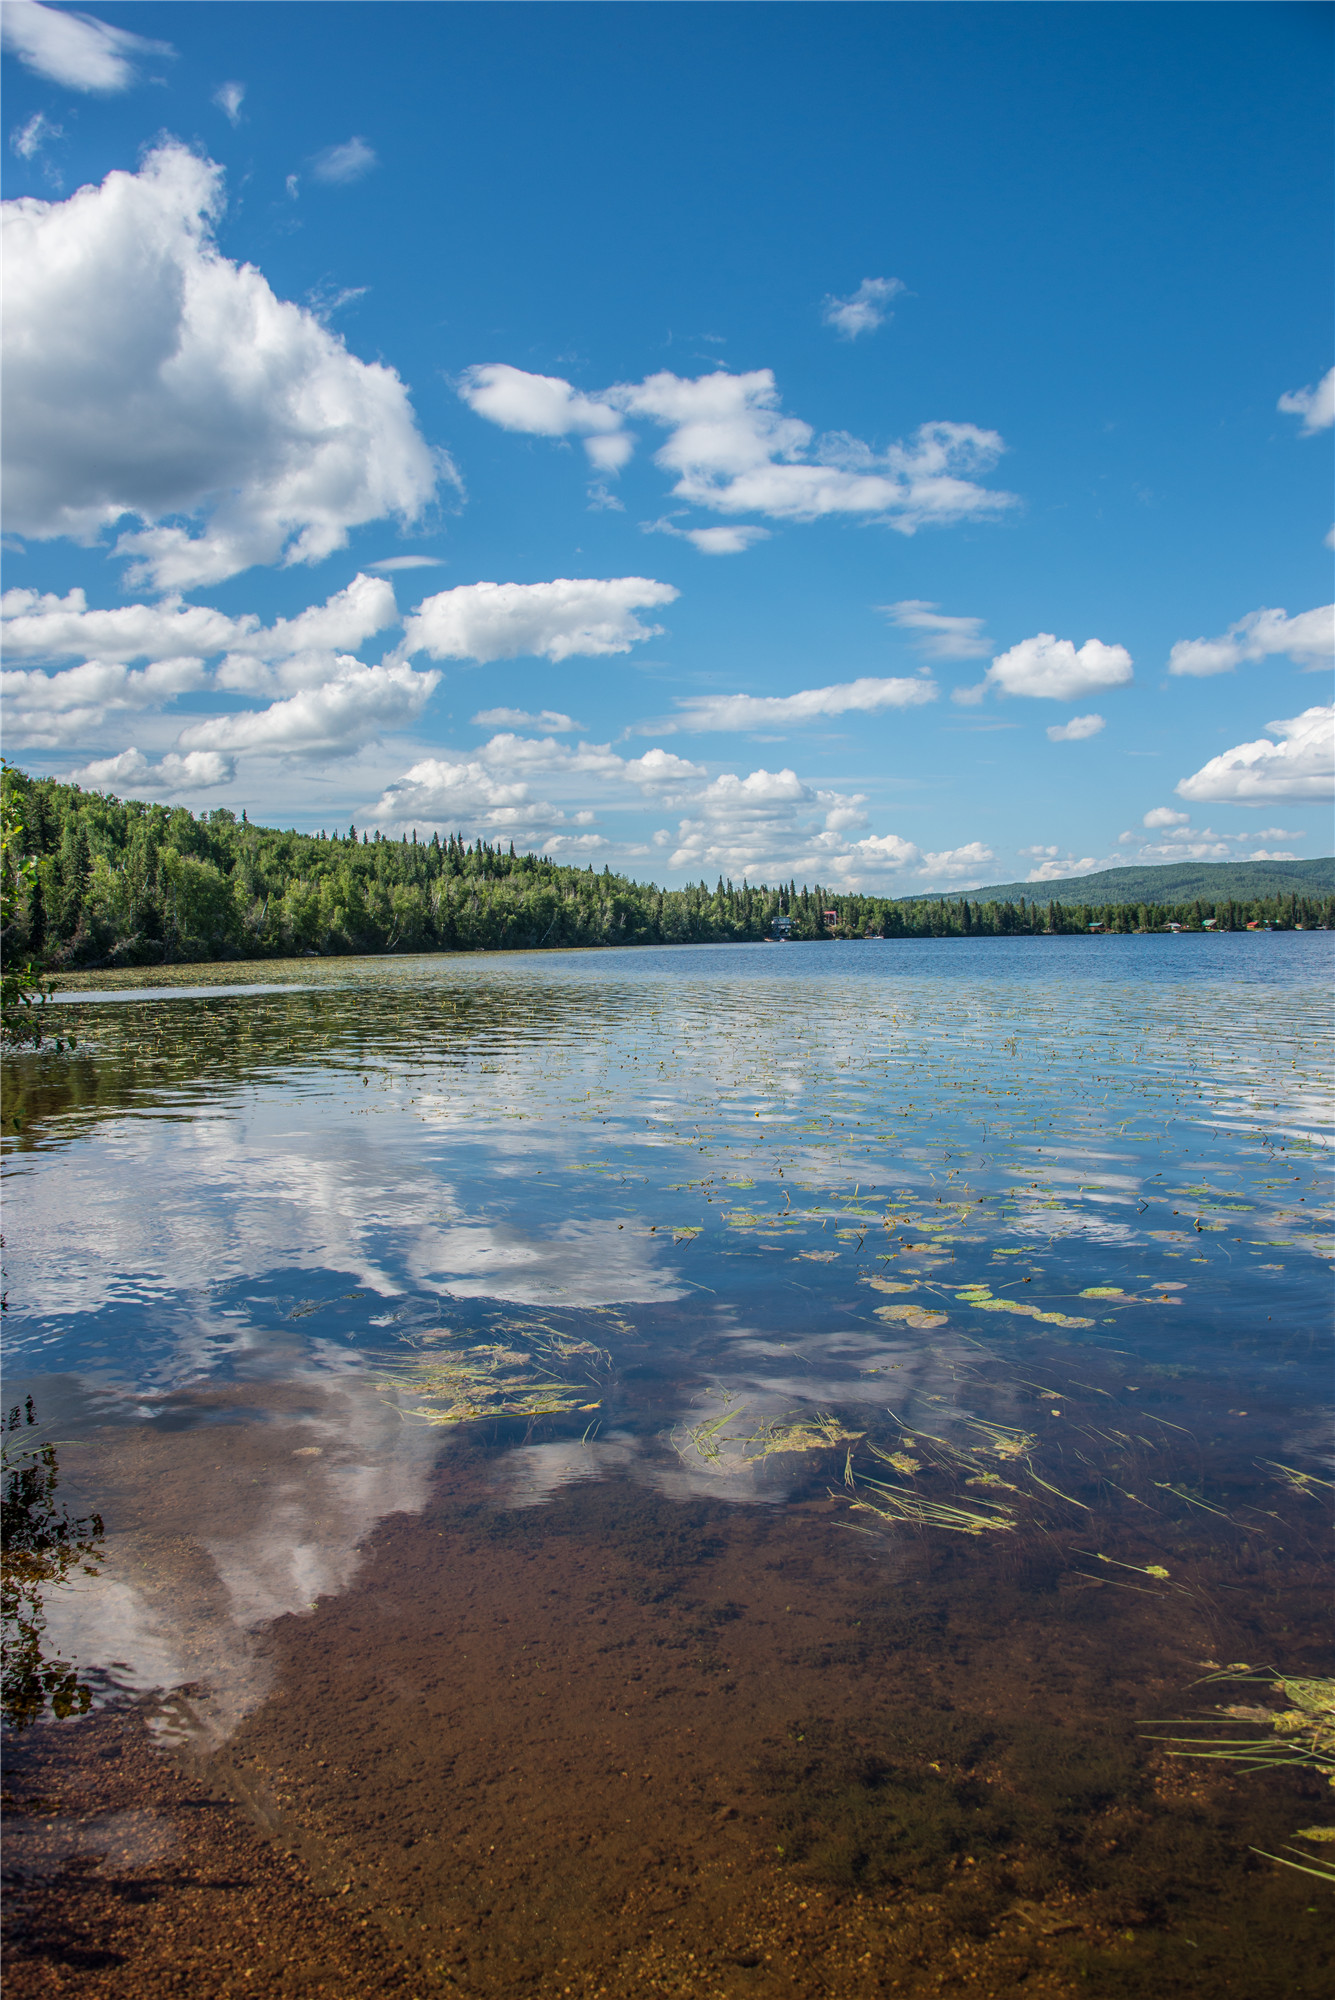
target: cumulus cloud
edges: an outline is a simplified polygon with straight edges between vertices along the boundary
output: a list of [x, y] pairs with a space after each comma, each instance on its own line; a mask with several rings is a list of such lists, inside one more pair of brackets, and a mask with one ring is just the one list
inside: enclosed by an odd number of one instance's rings
[[670, 865], [707, 876], [718, 872], [754, 879], [779, 879], [795, 874], [845, 888], [886, 883], [890, 877], [908, 874], [922, 882], [946, 883], [975, 877], [994, 859], [990, 849], [975, 841], [956, 849], [924, 853], [917, 844], [895, 833], [854, 836], [866, 823], [865, 796], [814, 789], [789, 768], [774, 773], [762, 768], [743, 777], [726, 773], [688, 795], [688, 814], [663, 844], [671, 846]]
[[635, 614], [638, 609], [672, 603], [680, 594], [671, 586], [641, 577], [604, 579], [559, 579], [533, 584], [481, 582], [457, 587], [425, 599], [405, 622], [405, 652], [427, 651], [433, 658], [465, 658], [485, 662], [531, 654], [557, 662], [573, 656], [599, 657], [627, 652], [631, 646], [662, 632], [662, 626], [642, 624]]
[[825, 324], [834, 328], [844, 339], [853, 340], [863, 334], [874, 331], [892, 316], [887, 310], [889, 301], [907, 289], [902, 281], [895, 278], [864, 278], [856, 291], [844, 299], [828, 294], [823, 304], [822, 319]]
[[372, 818], [401, 828], [425, 823], [443, 828], [463, 828], [537, 840], [565, 818], [560, 809], [546, 801], [533, 799], [526, 780], [509, 778], [481, 759], [443, 756], [420, 760], [388, 788], [373, 811]]
[[702, 528], [682, 529], [665, 518], [655, 522], [641, 524], [644, 531], [664, 533], [689, 542], [701, 553], [717, 556], [743, 553], [757, 543], [770, 538], [771, 531], [760, 526], [744, 524], [717, 525]]
[[[810, 424], [784, 414], [772, 370], [733, 375], [722, 368], [692, 380], [662, 371], [637, 384], [621, 384], [588, 397], [560, 378], [532, 375], [504, 364], [488, 364], [466, 370], [459, 391], [475, 412], [506, 429], [550, 436], [614, 432], [622, 416], [641, 417], [669, 432], [654, 462], [674, 479], [673, 493], [687, 503], [725, 514], [759, 513], [772, 519], [810, 521], [834, 515], [877, 519], [909, 535], [922, 526], [990, 516], [1014, 504], [1014, 496], [986, 489], [969, 476], [990, 470], [1005, 447], [999, 435], [970, 424], [937, 422], [921, 425], [908, 442], [896, 442], [880, 453], [842, 432], [817, 438]], [[719, 544], [710, 553], [736, 552], [736, 544]]]
[[1296, 717], [1266, 724], [1273, 741], [1263, 738], [1236, 746], [1209, 760], [1197, 773], [1185, 778], [1174, 789], [1187, 800], [1255, 805], [1278, 800], [1327, 799], [1335, 787], [1335, 706], [1312, 706]]
[[4, 205], [9, 304], [5, 324], [5, 525], [23, 535], [91, 540], [130, 514], [144, 527], [122, 535], [118, 547], [137, 559], [135, 573], [163, 590], [219, 581], [255, 563], [317, 561], [345, 545], [350, 527], [393, 515], [406, 522], [422, 512], [448, 462], [435, 460], [418, 433], [404, 386], [391, 368], [362, 362], [309, 311], [277, 298], [259, 271], [220, 256], [212, 235], [223, 202], [221, 169], [171, 141], [152, 152], [137, 175], [118, 171], [58, 204], [25, 198]]
[[1021, 853], [1036, 860], [1037, 864], [1026, 877], [1026, 881], [1036, 883], [1049, 882], [1092, 873], [1108, 865], [1092, 857], [1077, 858], [1070, 854], [1063, 855], [1057, 846], [1038, 845], [1020, 849]]
[[209, 656], [222, 651], [239, 635], [259, 627], [259, 619], [234, 619], [209, 607], [185, 605], [176, 597], [154, 606], [135, 604], [104, 610], [88, 610], [84, 589], [75, 587], [64, 596], [15, 588], [0, 597], [4, 650], [7, 657], [56, 661], [79, 654], [107, 654], [128, 660], [165, 652], [188, 652]]
[[[272, 683], [265, 667], [302, 656], [301, 679], [310, 679], [313, 660], [331, 662], [338, 651], [357, 646], [374, 633], [399, 621], [393, 588], [388, 581], [359, 573], [348, 586], [320, 604], [265, 628], [253, 613], [232, 618], [210, 607], [185, 604], [176, 596], [152, 605], [137, 603], [106, 609], [88, 609], [83, 589], [73, 588], [64, 598], [16, 588], [0, 598], [0, 628], [7, 657], [53, 661], [85, 653], [127, 660], [161, 654], [228, 655], [219, 676], [223, 686], [264, 688]], [[280, 666], [276, 684], [281, 684], [285, 670]]]
[[1041, 633], [1022, 641], [994, 659], [983, 681], [971, 688], [956, 689], [952, 698], [957, 702], [976, 703], [993, 687], [1006, 695], [1074, 701], [1094, 691], [1125, 685], [1133, 679], [1133, 662], [1125, 648], [1091, 639], [1078, 649], [1072, 641]]
[[378, 164], [377, 155], [364, 139], [356, 135], [346, 142], [328, 147], [316, 155], [311, 163], [311, 174], [315, 180], [328, 185], [346, 185], [361, 179]]
[[551, 733], [565, 733], [579, 730], [585, 726], [562, 713], [546, 709], [536, 714], [517, 709], [500, 707], [479, 712], [470, 719], [475, 726], [501, 728], [539, 728]]
[[13, 131], [10, 138], [10, 147], [17, 157], [30, 161], [35, 158], [49, 140], [63, 136], [62, 127], [52, 124], [40, 110], [31, 116], [24, 124]]
[[1105, 719], [1096, 713], [1072, 717], [1067, 723], [1048, 726], [1046, 732], [1048, 739], [1054, 742], [1086, 740], [1100, 733], [1105, 726]]
[[357, 750], [386, 732], [405, 728], [416, 720], [441, 677], [435, 670], [418, 673], [402, 662], [369, 666], [348, 658], [331, 679], [274, 702], [264, 708], [211, 718], [183, 729], [178, 739], [182, 748], [250, 752], [288, 757], [339, 756]]
[[[607, 845], [602, 835], [573, 835], [568, 829], [591, 825], [598, 815], [586, 805], [591, 784], [600, 804], [643, 806], [644, 799], [658, 799], [697, 785], [707, 776], [702, 766], [657, 747], [636, 758], [623, 758], [605, 744], [558, 742], [553, 734], [536, 740], [504, 731], [464, 756], [445, 752], [421, 760], [385, 791], [372, 816], [397, 830], [425, 823], [443, 828], [466, 827], [477, 833], [499, 834], [558, 850], [576, 853]], [[542, 780], [543, 795], [534, 794], [534, 780]]]
[[1329, 666], [1335, 655], [1335, 603], [1289, 617], [1283, 609], [1262, 608], [1242, 618], [1218, 638], [1178, 641], [1171, 649], [1168, 671], [1171, 675], [1205, 677], [1234, 670], [1239, 664], [1285, 654], [1309, 672]]
[[502, 363], [473, 366], [465, 370], [457, 383], [461, 397], [476, 414], [508, 431], [551, 437], [581, 436], [588, 456], [597, 472], [614, 476], [634, 453], [634, 436], [624, 431], [621, 412], [600, 397], [583, 394], [562, 378], [533, 374]]
[[182, 756], [172, 751], [154, 763], [134, 746], [115, 756], [93, 761], [69, 773], [70, 781], [89, 789], [104, 790], [131, 788], [135, 791], [158, 791], [174, 794], [194, 792], [229, 784], [235, 773], [234, 759], [213, 751], [194, 751]]
[[[921, 876], [946, 885], [965, 886], [977, 886], [977, 880], [995, 861], [995, 853], [983, 843], [974, 841], [955, 849], [924, 853], [918, 871]], [[964, 878], [974, 878], [967, 884]]]
[[674, 726], [691, 731], [734, 731], [795, 725], [824, 716], [922, 705], [936, 699], [939, 690], [931, 680], [916, 678], [882, 678], [863, 677], [852, 682], [801, 691], [781, 698], [744, 695], [697, 697], [681, 701]]
[[[639, 758], [623, 759], [607, 745], [562, 743], [553, 735], [537, 741], [502, 732], [467, 754], [441, 753], [421, 760], [385, 790], [372, 817], [395, 832], [422, 825], [511, 838], [574, 857], [616, 845], [623, 855], [644, 856], [655, 850], [677, 871], [774, 880], [796, 874], [847, 888], [886, 882], [896, 875], [939, 884], [979, 878], [994, 856], [979, 842], [926, 854], [915, 843], [895, 834], [868, 834], [865, 796], [815, 788], [789, 768], [710, 776], [703, 767], [656, 745]], [[649, 847], [576, 831], [598, 821], [590, 797], [605, 813], [654, 801], [681, 814], [674, 828], [659, 827]]]
[[1303, 419], [1302, 431], [1304, 435], [1312, 435], [1335, 424], [1335, 368], [1331, 368], [1317, 385], [1284, 393], [1279, 399], [1277, 407], [1282, 413], [1300, 415]]
[[784, 520], [811, 521], [830, 515], [871, 516], [907, 534], [930, 522], [947, 522], [994, 513], [1011, 504], [1011, 497], [981, 487], [964, 475], [990, 469], [1004, 448], [998, 435], [967, 424], [937, 423], [921, 425], [909, 443], [895, 443], [879, 455], [861, 441], [839, 433], [816, 439], [811, 426], [782, 412], [773, 373], [767, 369], [734, 376], [722, 370], [691, 380], [662, 371], [640, 384], [609, 392], [632, 414], [646, 417], [670, 431], [655, 463], [675, 477], [674, 494], [687, 502], [721, 513], [753, 512]]
[[897, 627], [913, 632], [916, 649], [933, 659], [961, 659], [985, 656], [990, 650], [990, 643], [983, 633], [984, 620], [980, 617], [942, 614], [936, 602], [910, 599], [878, 607]]
[[7, 669], [0, 676], [0, 693], [3, 697], [6, 733], [11, 742], [34, 748], [52, 748], [84, 741], [116, 713], [154, 708], [206, 685], [205, 661], [187, 656], [161, 659], [137, 671], [120, 662], [91, 659], [73, 668], [50, 674], [37, 670]]
[[1162, 806], [1144, 814], [1142, 824], [1152, 838], [1137, 830], [1127, 830], [1118, 836], [1118, 846], [1126, 851], [1101, 866], [1188, 861], [1261, 860], [1294, 859], [1294, 853], [1260, 848], [1244, 851], [1248, 843], [1256, 841], [1302, 839], [1294, 830], [1272, 827], [1250, 832], [1229, 832], [1191, 826], [1190, 815]]
[[1238, 844], [1245, 840], [1245, 835], [1183, 825], [1160, 829], [1159, 839], [1146, 840], [1142, 834], [1130, 830], [1119, 835], [1119, 846], [1125, 850], [1110, 865], [1178, 863], [1189, 861], [1219, 862], [1252, 859], [1289, 859], [1295, 856], [1262, 850], [1245, 853]]
[[0, 9], [0, 42], [31, 71], [67, 88], [90, 94], [114, 94], [128, 89], [137, 79], [136, 59], [151, 54], [172, 56], [171, 44], [149, 40], [86, 15], [42, 5], [38, 0], [5, 0]]
[[245, 84], [237, 81], [229, 81], [222, 84], [213, 95], [213, 103], [221, 109], [234, 128], [239, 125], [241, 118], [241, 106], [244, 99], [246, 88]]
[[355, 648], [372, 635], [400, 621], [391, 582], [359, 573], [347, 587], [331, 596], [323, 605], [311, 606], [291, 619], [279, 619], [272, 625], [236, 635], [218, 672], [219, 684], [230, 689], [262, 692], [285, 687], [307, 687], [318, 684], [334, 666], [343, 671], [360, 663], [345, 657], [346, 649]]

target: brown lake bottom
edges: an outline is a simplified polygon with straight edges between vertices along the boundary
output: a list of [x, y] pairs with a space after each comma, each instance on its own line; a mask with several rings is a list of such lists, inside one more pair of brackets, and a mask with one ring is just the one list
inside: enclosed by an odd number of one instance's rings
[[259, 1992], [793, 1996], [911, 1993], [1312, 1996], [1330, 1990], [1330, 1925], [1308, 1879], [1264, 1860], [1322, 1808], [1324, 1787], [1302, 1772], [1256, 1777], [1172, 1757], [1146, 1734], [1143, 1718], [1189, 1713], [1205, 1659], [1310, 1653], [1326, 1608], [1319, 1570], [1287, 1572], [1282, 1610], [1261, 1582], [1221, 1614], [1238, 1575], [1188, 1609], [1072, 1573], [1069, 1551], [1045, 1537], [1003, 1550], [911, 1536], [864, 1550], [827, 1499], [776, 1509], [675, 1501], [616, 1482], [566, 1491], [545, 1508], [496, 1508], [486, 1453], [461, 1451], [436, 1478], [422, 1514], [382, 1521], [351, 1588], [265, 1634], [273, 1691], [214, 1754], [164, 1753], [149, 1734], [152, 1705], [125, 1704], [27, 1737], [9, 1770], [10, 1982], [20, 1996]]

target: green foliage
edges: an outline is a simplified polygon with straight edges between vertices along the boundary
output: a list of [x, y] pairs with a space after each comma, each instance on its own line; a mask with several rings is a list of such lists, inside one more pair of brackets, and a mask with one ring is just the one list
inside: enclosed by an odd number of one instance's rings
[[[42, 1032], [36, 1008], [45, 1001], [48, 993], [30, 946], [34, 912], [40, 909], [40, 889], [37, 860], [28, 850], [19, 792], [11, 783], [9, 767], [0, 762], [0, 947], [4, 951], [0, 975], [0, 1038], [8, 1042], [41, 1044]], [[15, 948], [15, 933], [20, 928], [30, 949]]]
[[[7, 961], [34, 998], [45, 970], [384, 952], [501, 950], [762, 941], [784, 917], [794, 939], [903, 938], [1077, 933], [1100, 921], [1110, 930], [1164, 929], [1171, 920], [1195, 929], [1210, 917], [1224, 930], [1264, 921], [1281, 928], [1335, 923], [1335, 898], [1313, 893], [1190, 903], [1064, 904], [1048, 896], [971, 904], [968, 898], [897, 900], [810, 887], [694, 883], [676, 891], [455, 837], [395, 841], [355, 831], [329, 837], [255, 826], [224, 808], [203, 814], [93, 792], [6, 768], [3, 775], [6, 836], [4, 938]], [[12, 1010], [6, 985], [6, 1022], [29, 1004], [17, 991]]]

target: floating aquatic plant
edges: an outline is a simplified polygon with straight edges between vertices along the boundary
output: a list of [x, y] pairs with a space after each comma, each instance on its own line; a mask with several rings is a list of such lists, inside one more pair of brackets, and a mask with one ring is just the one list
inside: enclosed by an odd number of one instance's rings
[[[1189, 1737], [1162, 1737], [1155, 1739], [1170, 1745], [1169, 1755], [1226, 1761], [1248, 1771], [1295, 1767], [1316, 1772], [1335, 1788], [1335, 1678], [1276, 1674], [1273, 1670], [1256, 1671], [1243, 1662], [1213, 1672], [1202, 1685], [1262, 1683], [1287, 1704], [1279, 1710], [1258, 1704], [1233, 1704], [1220, 1707], [1216, 1716], [1182, 1719], [1172, 1725], [1201, 1732], [1218, 1729], [1225, 1721], [1250, 1725], [1261, 1733], [1244, 1737], [1199, 1734]], [[1335, 1868], [1292, 1848], [1300, 1859], [1253, 1849], [1276, 1862], [1335, 1885]], [[1317, 1844], [1335, 1840], [1335, 1826], [1302, 1829], [1294, 1836]]]
[[835, 1415], [819, 1412], [811, 1416], [780, 1419], [761, 1418], [753, 1427], [729, 1431], [729, 1424], [740, 1424], [746, 1413], [745, 1405], [734, 1409], [732, 1392], [724, 1391], [725, 1407], [721, 1413], [690, 1427], [681, 1427], [672, 1433], [671, 1441], [685, 1463], [703, 1463], [713, 1471], [730, 1476], [740, 1474], [771, 1457], [854, 1446], [864, 1439], [865, 1432], [849, 1430]]
[[550, 1335], [538, 1351], [494, 1343], [479, 1343], [435, 1354], [428, 1359], [398, 1365], [380, 1386], [422, 1400], [402, 1403], [403, 1413], [435, 1426], [505, 1417], [535, 1417], [593, 1411], [602, 1407], [603, 1391], [592, 1377], [573, 1382], [542, 1358], [544, 1354], [560, 1365], [606, 1357], [592, 1344], [556, 1334]]

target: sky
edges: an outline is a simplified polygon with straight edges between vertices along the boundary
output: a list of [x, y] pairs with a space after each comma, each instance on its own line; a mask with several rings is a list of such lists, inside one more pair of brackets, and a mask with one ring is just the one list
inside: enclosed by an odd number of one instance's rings
[[1330, 853], [1332, 780], [1332, 9], [1316, 4], [449, 4], [449, 0], [319, 0], [70, 7], [4, 0], [4, 752], [14, 764], [96, 789], [303, 829], [458, 832], [661, 883], [789, 880], [900, 895], [1141, 863]]

